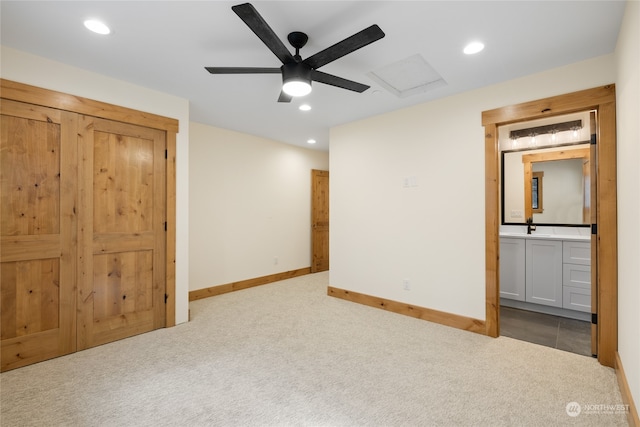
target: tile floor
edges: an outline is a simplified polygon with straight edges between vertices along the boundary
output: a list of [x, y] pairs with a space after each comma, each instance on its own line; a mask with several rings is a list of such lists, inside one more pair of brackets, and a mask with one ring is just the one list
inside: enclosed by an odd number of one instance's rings
[[588, 322], [523, 310], [500, 306], [500, 334], [509, 337], [587, 356], [591, 356], [591, 324]]

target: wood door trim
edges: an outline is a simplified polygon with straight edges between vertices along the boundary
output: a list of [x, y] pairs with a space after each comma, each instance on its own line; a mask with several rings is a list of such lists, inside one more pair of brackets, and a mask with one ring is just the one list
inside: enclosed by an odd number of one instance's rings
[[166, 138], [166, 198], [165, 223], [166, 227], [165, 284], [165, 327], [171, 327], [176, 325], [176, 297], [175, 293], [176, 281], [176, 243], [176, 184], [177, 180], [176, 169], [176, 133], [167, 131]]
[[498, 124], [503, 125], [516, 122], [526, 121], [593, 109], [597, 109], [599, 105], [611, 102], [615, 102], [615, 85], [611, 84], [598, 87], [561, 95], [499, 108], [482, 112], [482, 122], [483, 126], [490, 124]]
[[596, 146], [598, 158], [598, 165], [596, 205], [598, 221], [597, 231], [598, 305], [598, 361], [605, 366], [614, 367], [617, 348], [617, 228], [616, 161], [615, 96], [615, 85], [612, 84], [566, 94], [482, 112], [482, 123], [485, 128], [485, 224], [486, 248], [486, 334], [496, 338], [499, 334], [499, 279], [497, 274], [499, 266], [498, 225], [499, 218], [497, 196], [499, 191], [498, 180], [498, 142], [497, 127], [505, 124], [536, 119], [592, 109], [598, 111], [598, 142]]
[[485, 124], [485, 255], [485, 278], [486, 286], [485, 319], [486, 334], [494, 338], [499, 336], [500, 323], [499, 314], [499, 266], [498, 262], [499, 250], [498, 225], [499, 200], [498, 195], [498, 178], [499, 174], [497, 124]]
[[598, 189], [596, 202], [597, 216], [597, 270], [598, 280], [596, 285], [598, 290], [597, 314], [598, 320], [598, 360], [603, 364], [610, 367], [614, 367], [615, 359], [615, 353], [618, 349], [618, 322], [617, 249], [617, 185], [615, 95], [611, 102], [600, 104], [598, 109], [597, 164], [597, 175], [596, 180]]
[[71, 112], [153, 128], [178, 133], [178, 120], [102, 102], [20, 83], [0, 78], [0, 90], [4, 99], [9, 99]]

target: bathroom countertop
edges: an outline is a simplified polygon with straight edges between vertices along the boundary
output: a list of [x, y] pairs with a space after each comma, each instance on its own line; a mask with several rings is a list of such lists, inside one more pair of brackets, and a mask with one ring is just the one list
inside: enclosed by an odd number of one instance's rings
[[591, 236], [589, 235], [561, 234], [537, 233], [533, 230], [531, 234], [522, 233], [500, 232], [499, 237], [517, 238], [521, 238], [543, 240], [558, 240], [569, 241], [590, 242]]

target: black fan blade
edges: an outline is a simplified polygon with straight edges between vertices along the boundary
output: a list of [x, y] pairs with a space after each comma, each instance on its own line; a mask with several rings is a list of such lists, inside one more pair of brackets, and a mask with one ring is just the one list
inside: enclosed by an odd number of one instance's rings
[[284, 44], [253, 6], [249, 3], [237, 5], [232, 7], [232, 9], [245, 23], [281, 61], [283, 63], [294, 62], [295, 60]]
[[313, 80], [318, 82], [361, 93], [368, 89], [370, 86], [366, 85], [353, 81], [319, 71], [313, 70], [311, 75]]
[[281, 74], [281, 69], [277, 68], [251, 67], [205, 67], [206, 70], [212, 74]]
[[293, 97], [287, 94], [283, 91], [282, 90], [279, 96], [278, 101], [278, 102], [282, 102], [287, 103], [291, 102], [292, 98]]
[[317, 53], [302, 62], [314, 69], [319, 68], [354, 51], [383, 38], [385, 34], [378, 25], [373, 25]]

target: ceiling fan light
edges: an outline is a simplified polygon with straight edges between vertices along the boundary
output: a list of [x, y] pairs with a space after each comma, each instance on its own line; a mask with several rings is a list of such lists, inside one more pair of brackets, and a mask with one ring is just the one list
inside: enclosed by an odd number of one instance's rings
[[283, 86], [282, 88], [283, 92], [293, 97], [305, 96], [311, 92], [311, 69], [303, 64], [301, 63], [287, 63], [282, 66]]
[[310, 93], [312, 89], [310, 82], [296, 80], [292, 80], [284, 83], [282, 90], [287, 94], [291, 96], [296, 97], [304, 96]]

